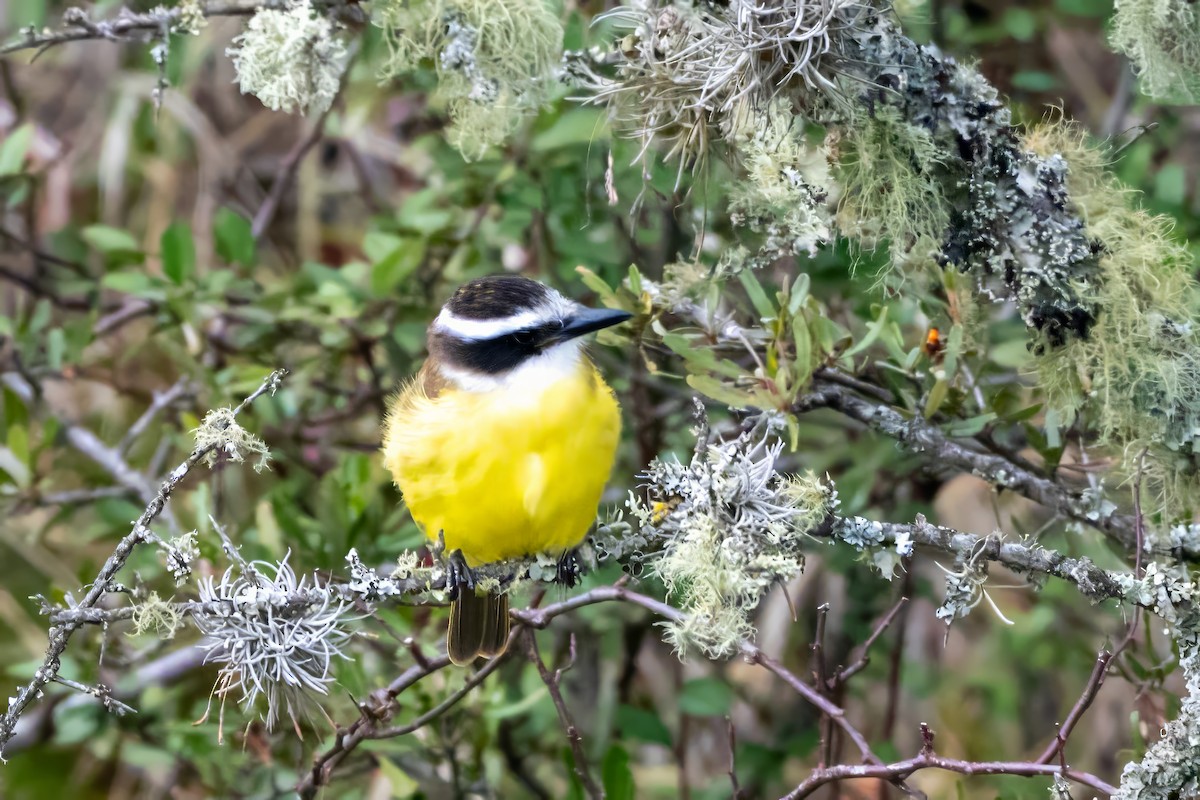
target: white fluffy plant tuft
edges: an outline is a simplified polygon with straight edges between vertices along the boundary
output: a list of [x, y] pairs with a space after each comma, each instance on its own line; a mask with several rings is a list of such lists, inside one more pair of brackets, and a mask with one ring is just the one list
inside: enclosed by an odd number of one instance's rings
[[708, 442], [708, 429], [702, 418], [696, 451], [688, 465], [675, 460], [654, 460], [645, 475], [648, 502], [632, 496], [628, 506], [643, 528], [666, 540], [660, 555], [653, 563], [653, 569], [688, 616], [682, 623], [665, 623], [667, 639], [683, 657], [696, 649], [712, 659], [733, 656], [742, 640], [754, 637], [751, 614], [768, 590], [802, 572], [804, 559], [801, 549], [806, 535], [825, 520], [836, 504], [836, 494], [828, 484], [812, 476], [789, 477], [775, 468], [783, 446], [775, 437], [775, 426], [764, 416], [757, 425], [729, 441]]
[[234, 39], [234, 45], [226, 52], [233, 61], [241, 93], [256, 95], [266, 107], [291, 113], [322, 113], [328, 109], [337, 93], [348, 56], [344, 43], [337, 37], [335, 24], [324, 15], [314, 10], [309, 0], [298, 0], [283, 10], [261, 9], [251, 19], [244, 32]]

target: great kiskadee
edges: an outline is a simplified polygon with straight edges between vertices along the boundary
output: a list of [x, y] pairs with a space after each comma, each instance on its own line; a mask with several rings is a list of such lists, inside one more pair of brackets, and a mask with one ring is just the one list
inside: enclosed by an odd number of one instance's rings
[[456, 291], [427, 330], [428, 359], [415, 377], [391, 401], [384, 442], [385, 462], [418, 525], [430, 539], [444, 538], [446, 552], [465, 560], [465, 577], [450, 573], [451, 613], [447, 637], [448, 656], [455, 664], [470, 664], [478, 655], [495, 656], [504, 651], [509, 635], [508, 598], [499, 592], [476, 591], [469, 567], [545, 552], [564, 553], [580, 543], [589, 529], [613, 463], [620, 433], [619, 409], [615, 396], [584, 351], [581, 336], [621, 322], [632, 315], [622, 311], [590, 309], [533, 280], [516, 276], [492, 276], [468, 282]]

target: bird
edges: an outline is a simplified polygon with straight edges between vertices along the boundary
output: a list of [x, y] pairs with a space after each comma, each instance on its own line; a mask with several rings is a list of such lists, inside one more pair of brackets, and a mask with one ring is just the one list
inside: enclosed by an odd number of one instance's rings
[[532, 279], [515, 275], [495, 275], [472, 280], [457, 288], [426, 331], [428, 357], [418, 372], [389, 400], [383, 444], [383, 459], [419, 528], [434, 542], [444, 541], [451, 608], [446, 640], [449, 659], [458, 666], [504, 653], [509, 636], [509, 603], [506, 593], [476, 585], [472, 568], [545, 552], [569, 556], [589, 531], [616, 456], [622, 425], [617, 397], [586, 353], [582, 336], [627, 321], [633, 315], [621, 310], [589, 308]]

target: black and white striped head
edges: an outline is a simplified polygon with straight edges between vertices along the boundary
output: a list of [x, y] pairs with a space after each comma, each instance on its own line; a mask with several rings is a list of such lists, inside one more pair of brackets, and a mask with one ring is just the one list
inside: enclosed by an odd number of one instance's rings
[[461, 286], [444, 306], [429, 328], [429, 349], [441, 372], [461, 389], [485, 391], [507, 384], [520, 385], [563, 376], [578, 367], [582, 347], [581, 336], [624, 321], [632, 315], [623, 311], [588, 308], [535, 281], [520, 276], [500, 275], [477, 279]]

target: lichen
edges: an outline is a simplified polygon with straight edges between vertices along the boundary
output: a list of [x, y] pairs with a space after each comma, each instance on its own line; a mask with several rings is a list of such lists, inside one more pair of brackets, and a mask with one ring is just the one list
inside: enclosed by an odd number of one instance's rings
[[646, 497], [631, 495], [628, 507], [643, 529], [663, 543], [661, 552], [651, 565], [687, 617], [682, 623], [666, 623], [666, 639], [683, 657], [696, 649], [715, 659], [735, 654], [740, 642], [755, 635], [750, 615], [768, 589], [797, 575], [803, 568], [801, 546], [806, 534], [827, 518], [837, 499], [830, 485], [812, 476], [790, 478], [777, 473], [776, 462], [782, 448], [770, 425], [758, 425], [729, 441], [708, 443], [707, 429], [702, 426], [691, 463], [656, 459], [645, 474]]
[[1200, 432], [1200, 344], [1190, 319], [1200, 300], [1192, 275], [1193, 262], [1188, 250], [1173, 237], [1171, 220], [1138, 209], [1135, 193], [1106, 172], [1104, 153], [1088, 144], [1082, 130], [1059, 122], [1034, 129], [1026, 143], [1035, 152], [1057, 154], [1072, 166], [1066, 181], [1073, 201], [1087, 225], [1087, 234], [1103, 244], [1099, 260], [1100, 280], [1080, 285], [1080, 297], [1097, 311], [1090, 335], [1043, 354], [1038, 361], [1039, 377], [1050, 404], [1068, 423], [1084, 409], [1103, 443], [1123, 447], [1130, 457], [1127, 472], [1138, 470], [1139, 453], [1146, 451], [1145, 478], [1161, 505], [1174, 515], [1182, 511], [1195, 484], [1197, 442]]
[[930, 132], [905, 121], [896, 109], [881, 107], [874, 115], [854, 115], [848, 123], [837, 128], [840, 133], [835, 147], [838, 181], [846, 189], [838, 210], [838, 225], [843, 232], [852, 232], [857, 246], [871, 251], [886, 243], [889, 247], [890, 269], [879, 276], [887, 284], [937, 264], [949, 221], [949, 214], [941, 184], [942, 156]]
[[237, 463], [243, 462], [248, 455], [254, 457], [254, 469], [259, 472], [267, 468], [270, 458], [270, 452], [265, 442], [241, 426], [237, 421], [232, 408], [226, 407], [209, 411], [199, 427], [193, 431], [197, 450], [207, 450], [204, 460], [209, 467], [214, 466], [221, 455]]
[[1150, 608], [1167, 623], [1178, 650], [1180, 668], [1183, 674], [1186, 692], [1181, 701], [1178, 716], [1162, 728], [1161, 738], [1150, 745], [1141, 759], [1127, 764], [1123, 771], [1119, 788], [1112, 800], [1172, 800], [1183, 797], [1193, 797], [1200, 793], [1200, 615], [1195, 602], [1200, 593], [1200, 589], [1183, 567], [1165, 567], [1153, 562], [1148, 564], [1143, 578], [1139, 580], [1132, 576], [1114, 576], [1124, 589], [1128, 600]]
[[1144, 93], [1160, 101], [1184, 104], [1200, 103], [1200, 11], [1191, 0], [1116, 0], [1114, 7], [1110, 40], [1113, 48], [1129, 57], [1139, 78]]
[[480, 158], [491, 148], [505, 141], [524, 120], [548, 100], [561, 54], [563, 31], [559, 19], [544, 0], [432, 0], [420, 3], [392, 0], [380, 6], [375, 20], [384, 31], [392, 52], [382, 74], [386, 79], [432, 62], [438, 78], [438, 96], [445, 100], [452, 123], [447, 132], [448, 139], [466, 158]]
[[337, 93], [347, 58], [347, 49], [335, 33], [334, 23], [325, 15], [314, 10], [309, 0], [298, 0], [284, 10], [261, 9], [251, 18], [244, 32], [235, 38], [226, 54], [232, 59], [241, 91], [258, 97], [266, 107], [287, 112], [320, 113], [328, 109]]
[[833, 185], [824, 148], [809, 143], [804, 119], [796, 114], [789, 103], [776, 98], [765, 109], [752, 114], [744, 107], [729, 119], [728, 139], [736, 152], [742, 174], [729, 188], [729, 217], [734, 226], [743, 226], [765, 236], [758, 255], [764, 263], [785, 256], [801, 254], [812, 255], [831, 239], [830, 217], [827, 208], [828, 187]]

